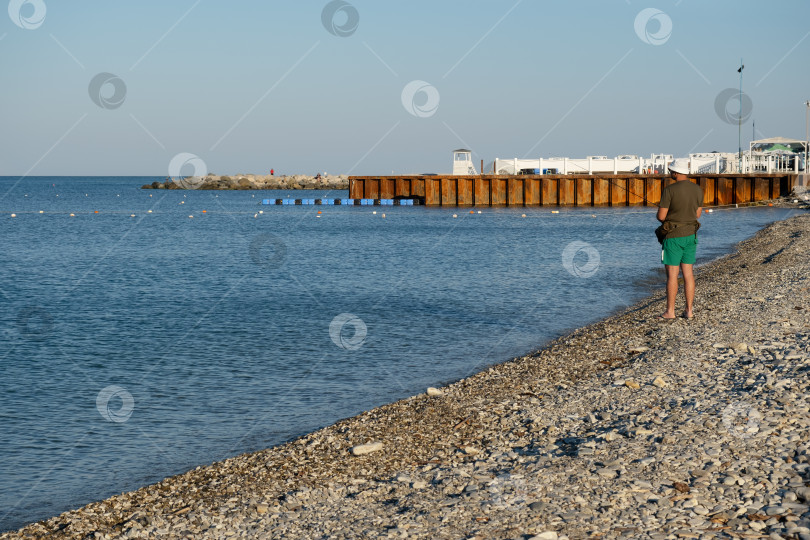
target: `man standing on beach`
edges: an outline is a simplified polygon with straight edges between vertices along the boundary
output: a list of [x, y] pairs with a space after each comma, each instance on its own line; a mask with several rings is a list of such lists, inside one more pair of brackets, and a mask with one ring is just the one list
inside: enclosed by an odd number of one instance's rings
[[662, 262], [665, 266], [667, 278], [666, 290], [667, 294], [666, 310], [660, 317], [664, 319], [675, 319], [675, 302], [678, 290], [678, 282], [679, 270], [683, 275], [684, 281], [685, 305], [684, 318], [692, 319], [695, 288], [693, 266], [696, 260], [697, 230], [700, 225], [697, 220], [702, 215], [703, 192], [700, 187], [688, 179], [689, 165], [687, 159], [676, 159], [669, 168], [670, 173], [675, 182], [663, 189], [658, 211], [657, 218], [662, 224], [661, 228], [665, 236], [662, 245]]

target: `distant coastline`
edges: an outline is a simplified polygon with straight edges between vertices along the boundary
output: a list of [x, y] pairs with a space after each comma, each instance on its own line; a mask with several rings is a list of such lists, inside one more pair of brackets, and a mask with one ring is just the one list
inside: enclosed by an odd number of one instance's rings
[[208, 175], [204, 177], [168, 178], [163, 182], [156, 181], [150, 184], [143, 185], [141, 189], [189, 189], [212, 190], [284, 190], [288, 189], [303, 190], [347, 190], [349, 186], [348, 176], [342, 175], [336, 176], [330, 175], [318, 176], [296, 175], [287, 176], [240, 174], [232, 176], [222, 175]]

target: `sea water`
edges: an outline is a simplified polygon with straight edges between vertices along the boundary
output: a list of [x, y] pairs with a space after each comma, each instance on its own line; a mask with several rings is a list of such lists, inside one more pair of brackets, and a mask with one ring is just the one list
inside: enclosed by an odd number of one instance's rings
[[[362, 411], [470, 375], [490, 365], [533, 350], [553, 338], [632, 304], [651, 291], [641, 283], [663, 283], [653, 208], [574, 209], [530, 208], [487, 209], [403, 207], [261, 206], [262, 198], [302, 198], [301, 192], [140, 190], [155, 178], [0, 178], [0, 501], [0, 532], [236, 454], [269, 447]], [[699, 263], [718, 257], [768, 223], [791, 216], [794, 210], [763, 208], [720, 210], [705, 214], [699, 236]], [[345, 197], [345, 192], [306, 192], [306, 198]]]

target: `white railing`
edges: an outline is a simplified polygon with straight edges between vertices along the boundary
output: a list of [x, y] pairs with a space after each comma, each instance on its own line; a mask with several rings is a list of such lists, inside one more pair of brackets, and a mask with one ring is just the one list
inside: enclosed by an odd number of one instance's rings
[[745, 172], [752, 173], [760, 172], [769, 173], [793, 172], [797, 174], [806, 170], [806, 166], [803, 154], [768, 154], [752, 153], [750, 151], [746, 157]]
[[[669, 174], [668, 166], [673, 162], [673, 156], [669, 154], [653, 154], [648, 158], [626, 155], [609, 158], [602, 156], [590, 156], [583, 158], [556, 157], [533, 159], [495, 159], [486, 170], [491, 174], [520, 174], [523, 170], [535, 174], [623, 174], [630, 173], [653, 174]], [[789, 173], [806, 172], [805, 155], [796, 153], [766, 154], [754, 152], [745, 152], [741, 157], [734, 153], [698, 153], [689, 155], [690, 174]]]
[[[641, 157], [630, 155], [618, 156], [610, 159], [604, 156], [589, 156], [585, 158], [575, 158], [559, 157], [532, 159], [495, 159], [488, 169], [489, 173], [500, 174], [518, 174], [522, 171], [531, 171], [536, 174], [584, 174], [607, 173], [617, 174], [624, 173], [642, 173], [653, 169], [652, 161]], [[660, 159], [655, 166], [662, 172], [666, 165], [666, 159]], [[669, 162], [673, 158], [669, 156]]]

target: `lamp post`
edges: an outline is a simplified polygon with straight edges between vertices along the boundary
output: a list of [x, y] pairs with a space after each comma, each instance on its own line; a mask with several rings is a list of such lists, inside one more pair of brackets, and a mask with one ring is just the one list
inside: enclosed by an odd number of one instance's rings
[[808, 141], [810, 141], [810, 100], [805, 102], [806, 108], [806, 137], [804, 147], [805, 145], [805, 149], [804, 172], [806, 176], [808, 172]]
[[738, 70], [737, 70], [740, 75], [739, 103], [738, 126], [738, 150], [739, 172], [742, 173], [742, 160], [741, 137], [742, 111], [742, 74], [744, 67], [743, 60], [741, 57], [741, 64]]

